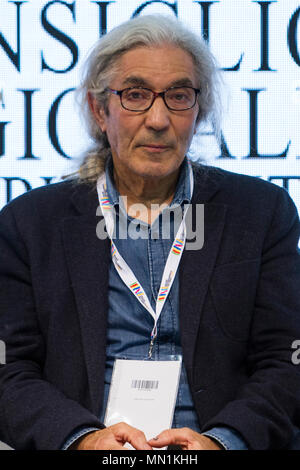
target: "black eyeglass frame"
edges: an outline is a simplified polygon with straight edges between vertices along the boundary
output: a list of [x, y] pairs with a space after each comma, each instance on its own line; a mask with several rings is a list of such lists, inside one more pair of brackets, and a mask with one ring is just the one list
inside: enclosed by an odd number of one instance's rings
[[[193, 87], [187, 86], [177, 86], [171, 87], [161, 92], [156, 92], [146, 87], [140, 86], [133, 86], [120, 90], [116, 90], [109, 87], [108, 86], [107, 90], [112, 93], [119, 96], [121, 105], [124, 109], [133, 112], [144, 112], [149, 110], [152, 106], [157, 97], [161, 96], [167, 108], [172, 111], [179, 111], [179, 112], [188, 110], [193, 108], [196, 104], [198, 95], [202, 90]], [[125, 107], [122, 101], [122, 94], [127, 91], [132, 89], [142, 89], [150, 91], [153, 95], [153, 98], [150, 104], [147, 108], [140, 110], [133, 110]], [[180, 89], [185, 88], [193, 89], [195, 93], [195, 100], [192, 106], [183, 109], [171, 108], [167, 103], [165, 97], [165, 93], [171, 90], [176, 89]]]

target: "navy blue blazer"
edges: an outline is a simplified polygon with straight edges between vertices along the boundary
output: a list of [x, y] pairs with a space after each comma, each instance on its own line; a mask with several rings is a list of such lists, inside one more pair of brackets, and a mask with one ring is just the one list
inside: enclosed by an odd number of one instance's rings
[[[292, 362], [292, 343], [300, 337], [300, 286], [299, 221], [295, 206], [285, 190], [259, 179], [207, 167], [194, 166], [195, 184], [192, 207], [199, 203], [205, 204], [205, 236], [203, 249], [196, 251], [184, 251], [180, 266], [180, 324], [183, 355], [194, 404], [202, 431], [218, 425], [229, 426], [239, 431], [251, 449], [267, 449], [284, 448], [291, 439], [296, 425], [300, 424], [300, 368]], [[0, 212], [0, 339], [6, 342], [7, 364], [0, 366], [0, 438], [16, 449], [59, 449], [69, 435], [82, 426], [104, 427], [98, 419], [103, 397], [108, 301], [108, 271], [110, 260], [109, 241], [96, 238], [96, 225], [100, 220], [96, 213], [98, 202], [96, 190], [88, 185], [67, 181], [31, 191], [11, 202]]]

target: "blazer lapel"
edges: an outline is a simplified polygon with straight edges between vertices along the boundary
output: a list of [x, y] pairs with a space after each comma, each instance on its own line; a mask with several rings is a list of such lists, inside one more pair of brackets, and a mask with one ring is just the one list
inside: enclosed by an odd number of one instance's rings
[[188, 369], [192, 368], [196, 341], [201, 317], [201, 313], [218, 252], [225, 221], [226, 209], [226, 205], [220, 204], [208, 203], [212, 197], [219, 189], [219, 180], [205, 176], [200, 184], [196, 186], [192, 202], [192, 209], [195, 213], [195, 208], [196, 204], [204, 204], [204, 243], [202, 248], [198, 250], [184, 250], [179, 270], [180, 282], [180, 323], [181, 341], [186, 368]]
[[106, 345], [106, 333], [108, 302], [108, 274], [110, 258], [109, 240], [99, 240], [96, 235], [96, 227], [101, 219], [95, 215], [98, 203], [96, 194], [85, 193], [80, 189], [82, 198], [78, 199], [78, 193], [74, 200], [80, 214], [64, 219], [62, 226], [63, 240], [66, 258], [78, 312], [90, 392], [93, 412], [98, 415], [103, 396], [103, 381], [105, 365]]

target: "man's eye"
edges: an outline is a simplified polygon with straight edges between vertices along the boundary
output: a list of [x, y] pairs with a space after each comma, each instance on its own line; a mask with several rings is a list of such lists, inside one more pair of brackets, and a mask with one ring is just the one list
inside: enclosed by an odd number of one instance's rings
[[126, 99], [132, 101], [137, 101], [144, 100], [148, 99], [148, 98], [147, 94], [141, 91], [131, 91], [126, 94]]
[[189, 98], [188, 94], [184, 93], [175, 93], [170, 96], [169, 95], [169, 99], [174, 100], [172, 101], [182, 102], [182, 101], [184, 102], [189, 100]]

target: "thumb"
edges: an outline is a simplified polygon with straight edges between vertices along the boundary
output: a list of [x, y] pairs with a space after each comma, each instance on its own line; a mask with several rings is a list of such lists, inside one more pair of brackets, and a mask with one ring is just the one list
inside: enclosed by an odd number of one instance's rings
[[177, 434], [174, 429], [170, 430], [166, 430], [162, 432], [157, 436], [148, 441], [148, 444], [154, 447], [160, 448], [161, 447], [172, 445], [181, 445], [181, 440]]

